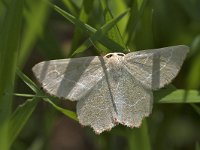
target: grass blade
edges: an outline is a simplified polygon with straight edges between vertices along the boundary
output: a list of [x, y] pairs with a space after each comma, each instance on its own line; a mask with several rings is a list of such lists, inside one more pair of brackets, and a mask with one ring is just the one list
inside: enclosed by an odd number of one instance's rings
[[[112, 14], [116, 14], [117, 15], [126, 10], [129, 6], [128, 6], [126, 1], [123, 1], [115, 0], [113, 1], [108, 1], [108, 4], [110, 4], [109, 7], [111, 11], [112, 9]], [[125, 31], [127, 23], [128, 23], [129, 15], [126, 15], [121, 21], [120, 20], [118, 24], [117, 22], [117, 25], [121, 34], [123, 35]]]
[[[108, 37], [119, 44], [120, 45], [125, 48], [126, 48], [126, 46], [123, 40], [120, 32], [116, 23], [113, 28], [110, 29], [107, 33]], [[104, 15], [104, 19], [106, 23], [113, 19], [113, 17], [108, 5], [108, 1], [106, 0], [101, 0], [101, 4], [103, 9]]]
[[[83, 0], [83, 1], [80, 12], [79, 17], [79, 21], [80, 19], [83, 23], [87, 23], [89, 16], [90, 12], [91, 12], [94, 0]], [[81, 29], [77, 26], [76, 28], [75, 26], [75, 31], [74, 31], [72, 43], [71, 49], [72, 53], [75, 49], [77, 49], [79, 41], [80, 41], [82, 34], [82, 33]]]
[[44, 98], [44, 100], [50, 104], [52, 104], [50, 105], [54, 107], [54, 108], [62, 113], [72, 119], [78, 121], [78, 119], [75, 112], [62, 108], [58, 106], [49, 99], [48, 98]]
[[31, 89], [36, 93], [38, 93], [40, 90], [36, 84], [30, 79], [22, 72], [18, 69], [17, 70], [17, 74], [24, 82], [28, 87], [29, 85], [30, 90]]
[[183, 90], [179, 89], [181, 90], [165, 89], [164, 89], [154, 92], [154, 96], [155, 102], [162, 103], [200, 103], [200, 96], [199, 91], [195, 90]]
[[199, 107], [195, 104], [191, 104], [191, 105], [196, 112], [200, 115], [200, 107]]
[[[60, 8], [56, 6], [54, 6], [54, 9], [68, 20], [77, 26], [81, 29], [87, 34], [91, 36], [92, 35], [96, 32], [98, 31], [94, 28], [90, 26], [89, 25], [82, 22], [75, 17], [70, 14], [66, 12]], [[102, 38], [99, 39], [99, 42], [108, 48], [112, 50], [115, 49], [117, 51], [123, 51], [124, 49], [125, 48], [121, 46], [117, 43], [107, 37], [108, 36], [102, 35]], [[110, 28], [109, 26], [108, 28]]]
[[[78, 53], [82, 52], [88, 48], [95, 42], [100, 40], [100, 39], [104, 40], [103, 36], [104, 37], [105, 37], [104, 35], [111, 29], [115, 26], [117, 22], [121, 20], [128, 12], [130, 10], [127, 10], [115, 18], [112, 19], [105, 24], [98, 30], [89, 38], [71, 55], [74, 55]], [[111, 49], [111, 52], [114, 48], [115, 50], [116, 51], [120, 51], [117, 49], [115, 49], [115, 47], [112, 47], [112, 45], [104, 45], [105, 46], [108, 48], [111, 46], [110, 51]], [[122, 50], [123, 49], [119, 50], [122, 51]], [[123, 50], [125, 49], [124, 47]]]
[[[48, 17], [49, 7], [48, 7], [49, 5], [47, 1], [48, 0], [44, 0], [38, 1], [30, 0], [25, 2], [28, 2], [26, 3], [29, 9], [29, 10], [24, 11], [25, 21], [26, 25], [24, 31], [23, 29], [22, 42], [20, 49], [20, 53], [18, 65], [23, 66], [24, 62], [25, 62], [27, 57], [30, 53], [30, 51], [32, 47], [35, 43], [38, 38], [42, 35], [46, 21]], [[38, 11], [35, 11], [36, 10]], [[36, 20], [38, 21], [35, 21]]]
[[18, 106], [14, 113], [13, 114], [10, 120], [10, 125], [9, 123], [10, 127], [10, 136], [9, 141], [10, 139], [10, 143], [11, 145], [16, 138], [28, 120], [35, 109], [39, 101], [39, 99], [38, 98], [34, 98], [32, 99], [26, 100], [22, 105]]
[[140, 128], [137, 128], [131, 129], [127, 135], [128, 135], [128, 141], [129, 149], [136, 150], [140, 149], [141, 150], [151, 150], [150, 138], [149, 137], [148, 128], [146, 120], [143, 120], [142, 124]]
[[196, 142], [195, 149], [196, 150], [200, 150], [200, 146], [199, 142]]
[[129, 19], [126, 30], [125, 34], [122, 36], [126, 38], [124, 39], [127, 41], [125, 41], [127, 45], [131, 42], [135, 35], [136, 29], [140, 19], [143, 14], [145, 5], [146, 5], [147, 0], [139, 0], [135, 1], [132, 1], [132, 6]]
[[0, 27], [1, 27], [0, 42], [0, 149], [3, 150], [8, 150], [10, 145], [8, 134], [9, 132], [8, 120], [10, 116], [11, 112], [13, 87], [14, 87], [15, 72], [16, 68], [18, 55], [18, 51], [20, 36], [22, 17], [22, 15], [24, 0], [12, 0], [7, 3], [7, 9], [2, 21]]
[[93, 34], [97, 30], [87, 24], [84, 23], [72, 15], [68, 13], [60, 8], [58, 6], [54, 5], [54, 9], [64, 17], [72, 23], [76, 25], [84, 31], [89, 35]]
[[78, 15], [78, 7], [70, 0], [62, 0], [65, 5], [70, 12], [76, 16]]

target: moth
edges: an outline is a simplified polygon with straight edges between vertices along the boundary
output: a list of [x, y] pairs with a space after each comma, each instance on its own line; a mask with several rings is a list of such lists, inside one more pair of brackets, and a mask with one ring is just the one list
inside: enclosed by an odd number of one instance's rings
[[182, 45], [173, 46], [156, 49], [140, 50], [142, 51], [131, 52], [127, 54], [121, 53], [110, 53], [104, 56], [95, 56], [54, 60], [41, 62], [35, 65], [32, 69], [35, 76], [45, 91], [51, 95], [73, 101], [77, 101], [76, 111], [80, 124], [87, 126], [91, 126], [95, 132], [99, 134], [104, 131], [109, 130], [118, 124], [125, 125], [132, 128], [135, 127], [139, 127], [143, 118], [149, 116], [152, 110], [153, 102], [153, 91], [161, 88], [170, 83], [177, 75], [184, 61], [189, 50], [189, 47]]

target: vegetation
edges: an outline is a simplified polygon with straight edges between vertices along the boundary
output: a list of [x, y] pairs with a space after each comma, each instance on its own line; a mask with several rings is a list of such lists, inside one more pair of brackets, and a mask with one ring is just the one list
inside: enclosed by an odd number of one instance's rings
[[[191, 149], [200, 150], [200, 104], [200, 97], [199, 93], [200, 81], [200, 0], [113, 0], [101, 0], [97, 1], [93, 0], [78, 0], [74, 1], [70, 0], [53, 1], [41, 0], [0, 0], [0, 150], [7, 150], [9, 149], [18, 150], [28, 149], [32, 150], [53, 149], [61, 147], [55, 141], [65, 141], [62, 146], [66, 149], [120, 149], [143, 150], [189, 150]], [[136, 129], [132, 129], [122, 126], [116, 127], [109, 132], [104, 133], [96, 136], [90, 128], [82, 128], [78, 125], [73, 103], [67, 103], [44, 93], [38, 85], [34, 83], [34, 79], [31, 72], [31, 67], [41, 60], [45, 60], [96, 55], [103, 55], [109, 52], [116, 51], [124, 52], [161, 47], [184, 44], [190, 46], [190, 52], [178, 76], [171, 85], [154, 93], [155, 101], [152, 115], [144, 121], [141, 127]], [[58, 125], [62, 117], [67, 121], [68, 128], [73, 129], [65, 131], [66, 123], [61, 124], [61, 129], [64, 134], [58, 134]], [[72, 124], [71, 128], [68, 126]]]

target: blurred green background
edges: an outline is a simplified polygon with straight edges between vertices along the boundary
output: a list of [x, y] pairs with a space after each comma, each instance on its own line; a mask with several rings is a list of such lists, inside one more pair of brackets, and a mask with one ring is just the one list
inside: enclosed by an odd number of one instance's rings
[[[200, 102], [199, 90], [200, 90], [200, 0], [98, 0], [51, 0], [0, 0], [0, 150], [6, 150], [8, 149], [17, 150], [100, 150], [104, 149], [125, 150], [200, 150]], [[145, 120], [140, 128], [136, 129], [131, 129], [120, 125], [108, 132], [97, 135], [88, 127], [82, 127], [77, 121], [74, 113], [76, 104], [68, 101], [61, 101], [55, 98], [43, 99], [37, 97], [46, 95], [32, 81], [36, 82], [30, 69], [37, 63], [44, 60], [97, 55], [103, 55], [109, 52], [116, 51], [126, 52], [144, 49], [157, 48], [182, 44], [190, 46], [190, 52], [179, 74], [170, 86], [155, 93], [156, 97], [152, 114]], [[115, 18], [127, 10], [130, 9], [128, 13], [124, 13], [117, 21], [111, 18]], [[169, 95], [162, 95], [166, 90], [173, 91], [173, 93], [169, 92]], [[97, 30], [98, 34], [94, 35]], [[111, 27], [108, 27], [109, 22]]]

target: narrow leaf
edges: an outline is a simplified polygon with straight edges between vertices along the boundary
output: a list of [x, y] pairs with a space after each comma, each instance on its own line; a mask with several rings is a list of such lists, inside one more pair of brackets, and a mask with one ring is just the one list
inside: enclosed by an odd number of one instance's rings
[[[116, 25], [116, 23], [120, 20], [127, 14], [129, 10], [127, 10], [115, 18], [112, 19], [105, 24], [98, 30], [89, 38], [83, 43], [84, 44], [80, 46], [72, 55], [74, 55], [78, 53], [82, 52], [88, 48], [95, 42], [102, 39], [103, 40], [105, 39], [102, 37], [106, 37], [104, 35], [112, 28]], [[106, 46], [108, 48], [113, 45], [103, 45]], [[114, 48], [115, 47], [111, 47], [111, 52]], [[125, 49], [124, 47], [123, 49], [119, 50], [121, 51]], [[115, 49], [115, 51], [118, 51], [118, 49]]]
[[60, 8], [58, 6], [54, 5], [54, 9], [64, 17], [67, 19], [72, 23], [78, 26], [84, 31], [88, 34], [90, 35], [91, 34], [95, 32], [97, 30], [84, 23], [72, 15], [68, 13]]
[[10, 129], [9, 134], [10, 132], [10, 139], [9, 137], [10, 143], [11, 145], [13, 142], [16, 138], [20, 132], [23, 128], [25, 124], [26, 124], [32, 113], [35, 109], [39, 101], [39, 99], [38, 98], [34, 98], [32, 99], [27, 100], [21, 105], [19, 105], [13, 114], [10, 120]]
[[44, 100], [53, 106], [54, 108], [62, 113], [72, 119], [78, 121], [77, 117], [75, 112], [62, 108], [58, 106], [49, 99], [48, 98], [44, 98]]
[[24, 81], [26, 85], [30, 87], [35, 93], [38, 93], [40, 90], [36, 84], [31, 80], [23, 73], [18, 69], [17, 70], [17, 75]]
[[128, 141], [129, 149], [138, 150], [138, 149], [143, 150], [151, 150], [150, 138], [148, 132], [148, 128], [146, 119], [145, 121], [144, 119], [140, 128], [135, 128], [130, 130], [127, 135], [129, 136], [127, 137]]
[[[126, 48], [125, 44], [123, 40], [120, 32], [116, 23], [115, 26], [108, 31], [107, 34], [109, 38], [116, 42], [123, 47]], [[113, 17], [108, 5], [108, 1], [106, 0], [101, 0], [101, 4], [103, 8], [104, 16], [104, 18], [105, 22], [109, 22]]]
[[22, 16], [24, 0], [13, 0], [8, 2], [7, 3], [7, 8], [5, 11], [5, 16], [0, 20], [1, 25], [0, 26], [1, 27], [0, 32], [0, 149], [3, 150], [8, 150], [10, 146], [10, 143], [8, 135], [9, 131], [8, 120], [11, 114], [12, 104], [12, 95], [14, 87], [15, 73], [17, 62], [18, 54], [18, 50], [20, 38], [21, 25], [22, 21]]
[[200, 115], [200, 107], [199, 107], [195, 104], [190, 104], [196, 112]]
[[137, 26], [139, 23], [141, 16], [143, 15], [144, 9], [146, 5], [147, 0], [138, 0], [136, 1], [132, 1], [132, 5], [129, 19], [126, 30], [125, 34], [122, 36], [124, 37], [126, 41], [125, 41], [127, 45], [129, 44], [134, 37], [136, 32]]
[[[79, 21], [80, 19], [83, 23], [87, 23], [88, 19], [89, 19], [89, 15], [92, 9], [94, 0], [83, 0], [79, 16]], [[77, 50], [78, 45], [82, 35], [82, 33], [81, 29], [77, 26], [76, 25], [75, 30], [73, 35], [72, 46], [71, 45], [72, 53], [76, 48]]]
[[[84, 23], [79, 20], [75, 17], [70, 14], [66, 12], [60, 8], [56, 6], [54, 6], [54, 9], [68, 20], [77, 26], [81, 29], [87, 34], [90, 35], [94, 34], [97, 30], [87, 24]], [[108, 36], [102, 35], [102, 38], [99, 39], [99, 42], [108, 48], [113, 50], [113, 49], [117, 51], [123, 51], [124, 49], [125, 48], [121, 46], [117, 43], [107, 37]]]
[[21, 66], [23, 66], [31, 51], [33, 46], [38, 38], [43, 34], [44, 27], [47, 19], [48, 17], [49, 10], [49, 6], [47, 0], [33, 1], [35, 0], [28, 0], [26, 4], [29, 9], [30, 10], [25, 9], [24, 13], [25, 19], [25, 23], [26, 25], [23, 31], [22, 38], [22, 43], [20, 49], [20, 53], [18, 63]]
[[200, 96], [199, 91], [195, 90], [183, 90], [179, 89], [181, 90], [165, 89], [161, 89], [161, 90], [154, 92], [154, 96], [155, 102], [162, 103], [200, 103]]
[[[108, 1], [108, 4], [110, 4], [109, 7], [110, 5], [110, 10], [112, 10], [112, 13], [117, 15], [126, 10], [129, 5], [127, 5], [127, 1], [123, 1], [115, 0], [113, 1]], [[117, 25], [121, 34], [123, 35], [124, 34], [127, 23], [128, 23], [129, 15], [127, 15], [118, 23], [117, 24]]]
[[200, 150], [200, 146], [199, 142], [196, 142], [195, 150]]
[[70, 12], [75, 15], [78, 15], [78, 7], [72, 2], [74, 1], [68, 0], [62, 0], [65, 5]]

